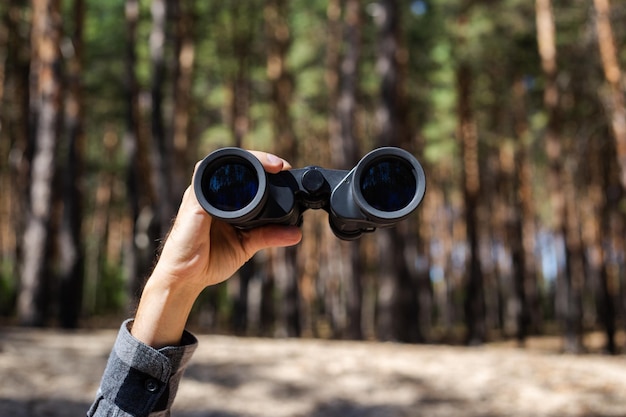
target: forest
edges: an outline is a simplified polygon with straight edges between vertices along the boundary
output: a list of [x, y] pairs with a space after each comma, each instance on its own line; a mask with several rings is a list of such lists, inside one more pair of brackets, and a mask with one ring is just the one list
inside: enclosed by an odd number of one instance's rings
[[130, 315], [198, 160], [219, 147], [230, 146], [274, 152], [298, 167], [313, 165], [349, 170], [372, 148], [397, 145], [415, 155], [426, 170], [427, 194], [415, 213], [396, 227], [378, 230], [350, 243], [334, 237], [325, 211], [309, 211], [304, 215], [303, 240], [297, 247], [260, 252], [227, 282], [207, 289], [196, 304], [189, 324], [206, 332], [256, 336], [300, 337], [478, 345], [492, 340], [513, 339], [522, 345], [530, 335], [560, 335], [564, 352], [585, 352], [584, 334], [602, 331], [606, 353], [626, 352], [626, 76], [626, 2], [604, 0], [323, 0], [233, 0], [228, 2], [189, 0], [4, 0], [0, 10], [0, 322], [71, 329]]

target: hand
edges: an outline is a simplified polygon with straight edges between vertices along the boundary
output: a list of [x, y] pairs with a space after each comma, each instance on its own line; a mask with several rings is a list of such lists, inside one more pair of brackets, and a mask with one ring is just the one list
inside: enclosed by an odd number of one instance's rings
[[[300, 242], [301, 234], [299, 228], [273, 225], [243, 231], [223, 222], [211, 218], [198, 203], [191, 185], [184, 194], [177, 218], [164, 245], [155, 271], [173, 281], [189, 287], [199, 293], [207, 286], [222, 282], [231, 276], [259, 250], [271, 247], [292, 245]], [[290, 169], [289, 163], [273, 155], [260, 152], [252, 152], [262, 163], [267, 172], [276, 173], [283, 169]]]
[[[231, 276], [258, 251], [265, 248], [294, 245], [300, 241], [302, 235], [299, 227], [271, 225], [243, 231], [223, 222], [214, 219], [204, 211], [196, 199], [192, 184], [184, 193], [177, 217], [167, 238], [156, 266], [144, 289], [133, 326], [132, 334], [143, 342], [156, 347], [178, 343], [193, 303], [202, 290], [208, 286], [222, 282]], [[251, 152], [260, 160], [267, 172], [274, 173], [291, 167], [289, 163], [271, 154], [260, 152]]]

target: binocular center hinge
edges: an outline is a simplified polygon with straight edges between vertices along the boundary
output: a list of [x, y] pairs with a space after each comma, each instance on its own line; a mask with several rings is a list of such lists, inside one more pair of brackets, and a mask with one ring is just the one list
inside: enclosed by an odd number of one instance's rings
[[322, 173], [318, 167], [312, 166], [314, 167], [307, 167], [302, 177], [302, 185], [305, 190], [309, 193], [314, 196], [319, 194], [324, 191], [324, 187], [327, 183]]
[[301, 178], [301, 185], [304, 192], [302, 195], [302, 202], [306, 208], [315, 209], [320, 209], [327, 205], [330, 188], [329, 184], [319, 167], [314, 166], [304, 168]]

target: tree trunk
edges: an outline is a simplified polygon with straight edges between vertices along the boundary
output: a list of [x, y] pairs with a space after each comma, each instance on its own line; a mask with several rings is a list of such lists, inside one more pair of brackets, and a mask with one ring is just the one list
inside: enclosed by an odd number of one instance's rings
[[[611, 226], [611, 218], [615, 213], [619, 213], [617, 207], [620, 199], [618, 194], [606, 190], [614, 190], [620, 187], [618, 176], [612, 174], [617, 163], [614, 159], [614, 145], [602, 140], [595, 140], [591, 144], [588, 166], [590, 181], [589, 189], [584, 205], [587, 207], [583, 225], [585, 242], [588, 249], [589, 268], [595, 283], [593, 289], [595, 293], [596, 309], [600, 323], [604, 328], [606, 341], [605, 346], [606, 351], [611, 354], [619, 353], [616, 342], [617, 318], [618, 281], [612, 272], [618, 269], [611, 259], [611, 237], [615, 232]], [[605, 163], [612, 159], [614, 163]]]
[[344, 20], [346, 49], [341, 62], [339, 93], [337, 111], [340, 122], [341, 142], [341, 151], [334, 146], [331, 150], [331, 156], [339, 155], [343, 160], [332, 161], [335, 167], [346, 169], [350, 169], [357, 163], [360, 156], [359, 142], [356, 136], [356, 113], [359, 76], [359, 67], [361, 55], [361, 6], [359, 0], [347, 0], [345, 10], [345, 16]]
[[[379, 132], [377, 136], [377, 146], [390, 146], [396, 144], [397, 136], [396, 113], [397, 99], [396, 93], [398, 72], [397, 63], [395, 59], [398, 46], [397, 42], [396, 29], [398, 24], [397, 5], [394, 0], [384, 0], [376, 3], [377, 11], [375, 17], [375, 21], [378, 31], [377, 66], [381, 78], [380, 97], [380, 103], [377, 109], [377, 122]], [[400, 330], [398, 325], [400, 288], [399, 287], [396, 254], [399, 250], [395, 229], [382, 229], [376, 231], [376, 241], [378, 245], [378, 271], [377, 278], [378, 282], [377, 301], [376, 328], [377, 337], [383, 341], [398, 340]]]
[[25, 221], [24, 213], [29, 195], [21, 190], [28, 190], [28, 164], [26, 160], [31, 158], [28, 140], [29, 123], [27, 122], [29, 103], [29, 79], [30, 49], [28, 36], [20, 29], [22, 21], [31, 14], [25, 12], [28, 2], [24, 0], [11, 0], [6, 4], [2, 14], [3, 40], [0, 82], [0, 159], [6, 163], [0, 164], [1, 187], [3, 191], [1, 219], [5, 219], [2, 223], [0, 235], [0, 263], [11, 266], [7, 276], [14, 288], [0, 297], [0, 313], [8, 314], [15, 312], [15, 302], [19, 272], [19, 256]]
[[[292, 99], [293, 85], [292, 77], [286, 66], [286, 60], [291, 41], [287, 18], [288, 14], [288, 2], [284, 0], [270, 0], [265, 4], [264, 15], [268, 49], [267, 58], [267, 74], [271, 87], [272, 121], [275, 139], [274, 152], [293, 163], [297, 161], [297, 145], [291, 124], [290, 107]], [[272, 271], [280, 296], [278, 320], [276, 330], [279, 335], [292, 337], [301, 335], [300, 302], [298, 284], [299, 274], [295, 247], [276, 249], [272, 251]]]
[[617, 151], [617, 158], [619, 166], [622, 188], [626, 190], [626, 106], [624, 96], [625, 93], [622, 73], [618, 57], [618, 53], [614, 38], [610, 20], [610, 5], [609, 0], [594, 0], [594, 4], [596, 12], [596, 26], [598, 43], [602, 65], [606, 81], [609, 85], [610, 91], [607, 108], [610, 115], [610, 120]]
[[557, 311], [562, 320], [564, 335], [564, 347], [566, 351], [577, 352], [582, 350], [582, 314], [578, 292], [581, 285], [579, 281], [580, 266], [574, 266], [570, 257], [579, 251], [576, 234], [574, 223], [574, 207], [568, 205], [572, 200], [570, 183], [574, 179], [566, 180], [566, 174], [563, 169], [561, 127], [557, 78], [558, 73], [554, 18], [551, 0], [536, 0], [536, 19], [538, 47], [545, 81], [544, 104], [548, 119], [545, 135], [545, 144], [548, 161], [548, 185], [554, 219], [552, 231], [556, 241], [562, 241], [566, 247], [565, 256], [566, 270], [557, 275]]
[[341, 148], [342, 144], [342, 140], [338, 110], [340, 81], [341, 44], [342, 46], [341, 4], [340, 0], [329, 0], [326, 11], [327, 21], [325, 82], [329, 97], [328, 106], [329, 110], [328, 117], [328, 133], [331, 163], [334, 168], [347, 169], [344, 153]]
[[142, 123], [139, 105], [139, 84], [135, 73], [137, 62], [136, 46], [137, 30], [140, 13], [139, 0], [126, 0], [125, 9], [127, 42], [126, 47], [125, 73], [126, 117], [126, 130], [123, 141], [127, 156], [127, 190], [133, 227], [133, 231], [131, 241], [127, 243], [125, 266], [129, 280], [129, 291], [131, 298], [138, 299], [154, 260], [156, 243], [161, 236], [155, 234], [156, 214], [153, 208], [155, 193], [151, 175], [150, 151], [145, 130]]
[[83, 49], [83, 29], [85, 10], [85, 0], [75, 0], [73, 10], [74, 27], [72, 37], [73, 55], [68, 58], [67, 69], [68, 76], [65, 115], [67, 135], [67, 142], [64, 150], [66, 154], [63, 166], [63, 188], [62, 192], [63, 210], [59, 238], [60, 260], [59, 271], [60, 275], [59, 290], [59, 313], [61, 325], [66, 328], [77, 328], [81, 311], [84, 274], [84, 247], [81, 237], [81, 227], [83, 216], [82, 203], [82, 192], [79, 183], [83, 177], [83, 159], [84, 149], [83, 126], [83, 106], [81, 82]]
[[461, 63], [457, 71], [458, 105], [458, 138], [460, 142], [463, 168], [463, 191], [465, 208], [466, 237], [469, 250], [469, 266], [467, 274], [465, 308], [465, 315], [467, 330], [466, 343], [473, 345], [486, 342], [485, 299], [483, 277], [479, 249], [478, 201], [480, 196], [480, 180], [478, 146], [478, 135], [471, 102], [472, 86], [472, 73], [467, 64]]
[[[326, 78], [330, 101], [329, 128], [329, 142], [331, 166], [338, 169], [350, 169], [355, 166], [359, 159], [359, 146], [355, 133], [356, 101], [361, 43], [361, 8], [359, 2], [355, 0], [346, 1], [343, 23], [341, 20], [341, 7], [339, 1], [330, 1], [328, 7], [329, 31]], [[345, 295], [344, 299], [343, 327], [338, 330], [340, 337], [351, 339], [363, 339], [362, 318], [363, 296], [360, 240], [347, 243], [336, 241], [336, 236], [328, 236], [332, 241], [326, 244], [333, 248], [327, 255], [338, 259], [330, 262], [341, 263], [339, 278]], [[342, 42], [342, 32], [344, 35], [345, 53], [341, 55], [339, 46]]]
[[228, 121], [236, 147], [243, 147], [245, 138], [250, 128], [250, 118], [249, 114], [251, 90], [250, 71], [250, 61], [253, 54], [253, 45], [256, 28], [254, 24], [255, 18], [261, 11], [255, 2], [246, 2], [240, 3], [234, 2], [230, 5], [232, 18], [231, 48], [235, 62], [235, 69], [228, 82], [230, 91], [229, 98], [230, 102], [229, 106], [230, 112], [228, 116]]
[[169, 6], [175, 19], [175, 28], [174, 53], [176, 58], [174, 71], [173, 98], [172, 142], [173, 152], [172, 188], [175, 201], [180, 199], [190, 182], [190, 169], [195, 161], [196, 155], [196, 141], [191, 133], [192, 93], [192, 88], [196, 50], [195, 43], [195, 0], [170, 0]]
[[[345, 300], [342, 296], [345, 265], [346, 261], [340, 243], [329, 229], [328, 223], [322, 225], [318, 216], [314, 216], [315, 225], [308, 219], [303, 231], [315, 237], [317, 245], [307, 244], [308, 241], [303, 242], [302, 249], [304, 253], [304, 289], [315, 288], [315, 281], [319, 282], [320, 293], [319, 297], [324, 306], [322, 310], [329, 326], [330, 336], [334, 338], [340, 338], [344, 335], [347, 320]], [[337, 168], [335, 162], [337, 158], [342, 159], [344, 155], [336, 155], [336, 145], [341, 143], [340, 124], [338, 113], [338, 101], [340, 82], [340, 65], [342, 45], [342, 6], [340, 0], [329, 0], [326, 7], [325, 74], [325, 86], [328, 97], [328, 116], [327, 121], [328, 141], [322, 145], [316, 144], [317, 149], [323, 151], [322, 155], [323, 161], [319, 161], [322, 165], [328, 161], [333, 168]], [[304, 312], [312, 318], [314, 310], [314, 303], [310, 291], [302, 292], [307, 295], [304, 300], [307, 304], [312, 301], [313, 306], [305, 305]], [[304, 150], [305, 154], [310, 155], [308, 147], [306, 141]], [[313, 331], [318, 334], [318, 326], [314, 326]], [[312, 276], [314, 271], [317, 276]]]
[[[619, 61], [618, 52], [613, 34], [610, 18], [611, 5], [608, 0], [593, 0], [596, 13], [596, 26], [598, 45], [605, 79], [609, 87], [606, 107], [610, 117], [611, 127], [615, 144], [617, 161], [620, 174], [619, 176], [622, 190], [626, 190], [626, 105], [624, 99], [625, 92], [622, 72]], [[615, 332], [616, 328], [615, 317], [616, 309], [614, 304], [618, 285], [612, 284], [615, 279], [609, 272], [607, 265], [608, 260], [603, 246], [599, 246], [601, 271], [600, 276], [600, 315], [605, 327], [607, 342], [607, 350], [614, 354], [617, 350], [615, 343]], [[614, 198], [608, 195], [603, 198], [604, 204], [600, 212], [602, 217], [600, 234], [607, 237], [611, 234], [609, 218], [609, 207], [615, 205]]]
[[518, 194], [513, 197], [514, 205], [514, 215], [512, 227], [513, 239], [516, 245], [512, 248], [513, 256], [515, 287], [518, 301], [520, 306], [517, 317], [517, 336], [518, 343], [523, 344], [530, 330], [537, 332], [541, 325], [541, 309], [538, 297], [537, 274], [534, 255], [535, 249], [535, 213], [533, 201], [531, 170], [529, 154], [529, 139], [528, 117], [526, 107], [526, 88], [522, 79], [519, 75], [514, 81], [512, 95], [513, 99], [514, 127], [517, 142], [514, 160], [516, 173], [514, 191]]
[[[14, 201], [18, 191], [13, 187], [10, 168], [8, 164], [0, 164], [0, 187], [4, 192], [4, 197], [0, 202], [0, 219], [6, 219], [0, 223], [0, 265], [13, 265], [16, 253], [16, 237], [14, 225]], [[0, 161], [8, 161], [12, 145], [10, 137], [6, 133], [6, 128], [9, 118], [5, 116], [4, 110], [5, 104], [5, 81], [9, 65], [7, 60], [11, 28], [11, 19], [10, 15], [13, 5], [9, 3], [0, 9], [0, 136]], [[0, 316], [7, 314], [13, 309], [11, 291], [4, 291], [0, 295]], [[5, 280], [4, 274], [0, 274], [0, 281], [3, 285]], [[10, 276], [16, 275], [12, 270]]]
[[[358, 68], [361, 55], [361, 3], [357, 0], [346, 0], [344, 21], [346, 50], [341, 63], [340, 76], [339, 99], [337, 109], [341, 134], [341, 152], [336, 151], [331, 145], [331, 155], [342, 155], [344, 160], [333, 161], [333, 167], [349, 169], [357, 164], [360, 153], [356, 129], [356, 101], [359, 76]], [[363, 297], [363, 274], [361, 250], [361, 240], [344, 246], [342, 250], [346, 271], [344, 278], [346, 282], [346, 298], [348, 321], [344, 336], [350, 339], [363, 339], [362, 323]]]
[[[248, 133], [250, 126], [250, 119], [249, 112], [251, 91], [250, 90], [250, 61], [252, 54], [252, 45], [257, 28], [252, 23], [254, 19], [260, 12], [255, 2], [232, 2], [230, 6], [231, 24], [231, 51], [234, 56], [235, 66], [234, 71], [230, 74], [227, 81], [229, 92], [228, 98], [229, 102], [228, 106], [229, 112], [227, 116], [228, 124], [233, 138], [235, 147], [244, 147], [244, 140]], [[249, 286], [257, 271], [257, 262], [253, 256], [239, 271], [236, 277], [230, 279], [228, 285], [238, 287], [238, 291], [234, 292], [233, 309], [233, 323], [238, 334], [245, 334], [248, 324], [249, 298]]]
[[293, 79], [287, 68], [286, 61], [291, 42], [290, 32], [287, 19], [288, 11], [288, 2], [284, 0], [270, 0], [266, 3], [264, 12], [265, 22], [265, 29], [267, 40], [267, 65], [266, 70], [271, 89], [272, 117], [275, 133], [275, 151], [282, 157], [287, 158], [290, 162], [295, 163], [298, 156], [297, 145], [292, 127], [290, 108], [293, 92]]
[[156, 200], [152, 206], [156, 216], [154, 227], [154, 233], [159, 237], [169, 229], [176, 211], [175, 204], [180, 200], [181, 196], [174, 196], [172, 184], [172, 147], [166, 133], [163, 109], [165, 99], [163, 93], [166, 82], [166, 70], [165, 61], [166, 47], [169, 36], [167, 29], [168, 15], [167, 0], [152, 0], [150, 7], [152, 19], [152, 24], [149, 42], [152, 75], [151, 84], [151, 133], [152, 139], [150, 153], [152, 157], [152, 175]]
[[21, 285], [18, 301], [18, 312], [20, 323], [24, 325], [44, 325], [47, 316], [45, 295], [50, 286], [51, 272], [48, 268], [48, 258], [50, 239], [50, 226], [53, 197], [53, 180], [55, 172], [55, 156], [58, 139], [61, 108], [61, 80], [58, 72], [60, 56], [59, 47], [61, 28], [60, 1], [56, 0], [33, 0], [33, 22], [31, 36], [31, 119], [34, 131], [34, 151], [31, 165], [29, 194], [26, 225], [22, 246], [23, 254], [20, 270]]
[[[8, 60], [7, 60], [9, 44], [12, 26], [12, 19], [10, 15], [12, 11], [13, 4], [10, 1], [9, 4], [5, 5], [6, 9], [0, 9], [0, 78], [0, 114], [2, 116], [5, 102], [5, 81], [7, 73]], [[4, 127], [0, 124], [0, 134], [3, 134]], [[3, 148], [0, 148], [0, 152], [2, 152]]]
[[[418, 299], [419, 279], [409, 262], [414, 263], [416, 246], [413, 242], [417, 232], [413, 225], [409, 218], [397, 227], [377, 230], [379, 283], [377, 311], [377, 329], [378, 337], [383, 340], [399, 340], [409, 342], [419, 341], [422, 337], [420, 326]], [[400, 18], [400, 8], [396, 0], [387, 0], [378, 2], [375, 20], [378, 32], [377, 67], [381, 78], [380, 103], [377, 109], [378, 134], [376, 142], [377, 146], [395, 146], [411, 148], [407, 125], [406, 98], [403, 94], [404, 70], [405, 61], [401, 59], [407, 55], [400, 44], [401, 23]]]

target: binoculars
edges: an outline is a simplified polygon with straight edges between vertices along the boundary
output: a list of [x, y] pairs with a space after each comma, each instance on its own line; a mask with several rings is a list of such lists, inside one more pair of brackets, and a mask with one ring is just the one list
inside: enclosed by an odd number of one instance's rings
[[201, 161], [194, 176], [194, 191], [201, 206], [212, 216], [242, 229], [246, 229], [268, 224], [301, 225], [303, 212], [309, 209], [323, 209], [328, 213], [330, 227], [337, 237], [344, 240], [354, 240], [366, 232], [373, 232], [376, 228], [391, 226], [404, 219], [414, 211], [422, 200], [425, 192], [425, 175], [422, 166], [408, 151], [394, 147], [383, 147], [372, 151], [362, 158], [352, 170], [327, 169], [316, 166], [287, 170], [274, 174], [267, 173], [258, 159], [250, 152], [237, 148], [224, 148], [216, 150]]

